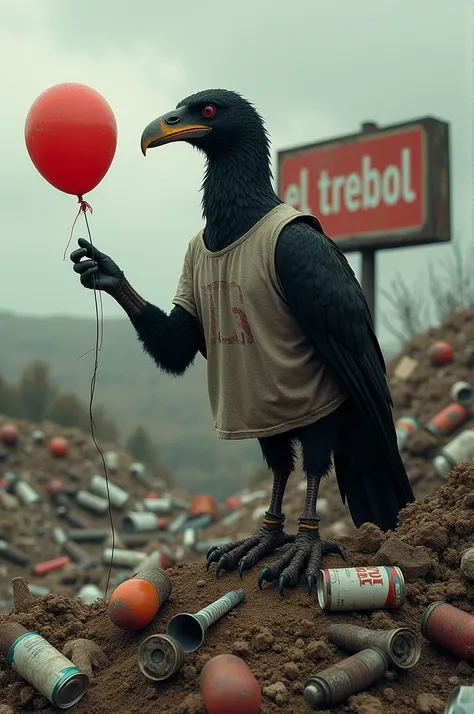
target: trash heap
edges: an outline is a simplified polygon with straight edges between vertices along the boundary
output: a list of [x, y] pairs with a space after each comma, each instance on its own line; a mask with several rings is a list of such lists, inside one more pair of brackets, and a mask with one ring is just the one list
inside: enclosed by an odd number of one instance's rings
[[388, 365], [389, 382], [395, 409], [395, 417], [398, 421], [401, 452], [410, 476], [419, 486], [419, 492], [432, 491], [432, 483], [441, 479], [459, 462], [474, 459], [474, 322], [471, 310], [463, 310], [448, 316], [440, 326], [414, 338], [405, 345], [401, 354]]
[[[474, 465], [464, 464], [456, 468], [433, 495], [404, 509], [397, 530], [388, 536], [369, 523], [354, 536], [342, 538], [350, 567], [359, 568], [359, 580], [371, 578], [362, 595], [351, 588], [350, 611], [335, 612], [322, 609], [314, 592], [310, 598], [303, 585], [287, 591], [282, 599], [271, 584], [260, 591], [257, 585], [257, 567], [243, 576], [225, 573], [218, 578], [201, 563], [180, 563], [165, 571], [149, 570], [125, 582], [124, 595], [117, 590], [110, 602], [122, 599], [122, 622], [112, 604], [102, 601], [89, 605], [57, 593], [31, 599], [26, 585], [18, 582], [14, 610], [0, 618], [0, 713], [7, 714], [29, 711], [57, 712], [43, 695], [14, 670], [24, 668], [18, 643], [18, 657], [7, 665], [5, 653], [19, 634], [36, 632], [89, 678], [89, 683], [78, 683], [86, 693], [71, 709], [78, 714], [193, 714], [277, 714], [301, 714], [312, 709], [305, 703], [304, 690], [331, 681], [331, 667], [336, 664], [348, 673], [351, 657], [363, 658], [374, 681], [367, 686], [354, 669], [346, 700], [333, 706], [316, 709], [327, 714], [444, 714], [446, 701], [459, 686], [462, 695], [470, 698], [474, 681], [474, 617], [474, 575], [472, 551], [474, 536]], [[383, 631], [385, 645], [359, 645], [351, 649], [344, 623]], [[228, 607], [207, 609], [211, 615], [203, 627], [193, 628], [188, 618], [228, 592], [242, 588], [245, 594], [234, 593]], [[375, 566], [388, 566], [392, 588], [385, 604], [381, 602]], [[408, 652], [389, 644], [385, 631], [405, 627], [411, 631], [400, 643], [411, 643]], [[232, 677], [245, 681], [253, 694], [244, 705], [233, 690]], [[144, 580], [149, 591], [153, 582], [159, 595], [153, 605], [139, 594]], [[326, 557], [324, 567], [345, 570], [336, 556]], [[322, 697], [336, 696], [342, 685], [318, 690]], [[173, 673], [158, 682], [149, 677], [165, 670]], [[146, 615], [145, 620], [135, 621], [135, 630], [124, 622]], [[38, 656], [30, 680], [44, 663]], [[437, 601], [447, 601], [452, 607], [444, 605], [426, 610]], [[378, 610], [369, 610], [374, 598], [378, 598]], [[159, 643], [163, 657], [152, 657]], [[338, 588], [337, 580], [331, 579], [331, 587]], [[331, 607], [341, 606], [336, 597]], [[123, 607], [128, 596], [129, 612]]]

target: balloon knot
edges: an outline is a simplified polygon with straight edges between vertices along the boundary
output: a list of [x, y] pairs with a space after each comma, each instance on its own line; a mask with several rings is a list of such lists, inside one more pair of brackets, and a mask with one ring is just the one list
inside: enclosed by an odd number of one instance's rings
[[82, 196], [78, 195], [78, 202], [80, 205], [79, 214], [84, 213], [88, 211], [92, 214], [93, 210], [91, 206], [88, 202], [84, 200]]

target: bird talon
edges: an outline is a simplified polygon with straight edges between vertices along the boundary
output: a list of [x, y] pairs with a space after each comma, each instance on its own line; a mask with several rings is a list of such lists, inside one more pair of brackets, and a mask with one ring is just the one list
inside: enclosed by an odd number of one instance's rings
[[282, 574], [279, 579], [279, 590], [281, 597], [283, 597], [285, 588], [287, 587], [290, 580], [289, 576], [285, 574]]
[[219, 560], [216, 567], [216, 578], [218, 578], [221, 571], [227, 569], [229, 565], [229, 560], [227, 556], [228, 555], [222, 555]]
[[315, 576], [311, 575], [308, 575], [306, 579], [307, 580], [308, 594], [310, 595], [312, 594], [312, 590], [315, 584], [316, 580]]
[[208, 550], [206, 554], [206, 559], [208, 559], [211, 554], [218, 550], [218, 546], [211, 546]]
[[347, 555], [345, 549], [342, 547], [344, 546], [338, 546], [338, 552], [342, 559], [345, 561], [347, 560]]
[[271, 582], [271, 573], [270, 569], [267, 567], [260, 572], [258, 579], [258, 586], [261, 591], [263, 589], [263, 585], [267, 582]]
[[221, 556], [217, 549], [209, 555], [207, 561], [207, 565], [206, 569], [209, 570], [211, 564], [216, 563], [220, 560]]
[[247, 562], [245, 558], [242, 558], [238, 566], [238, 570], [240, 578], [244, 577], [243, 576], [244, 571], [247, 569]]

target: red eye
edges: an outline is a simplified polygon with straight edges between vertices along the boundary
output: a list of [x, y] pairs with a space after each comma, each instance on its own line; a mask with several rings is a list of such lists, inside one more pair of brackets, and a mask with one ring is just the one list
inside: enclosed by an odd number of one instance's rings
[[214, 116], [216, 112], [216, 108], [212, 105], [207, 105], [202, 109], [202, 113], [206, 118], [210, 118]]

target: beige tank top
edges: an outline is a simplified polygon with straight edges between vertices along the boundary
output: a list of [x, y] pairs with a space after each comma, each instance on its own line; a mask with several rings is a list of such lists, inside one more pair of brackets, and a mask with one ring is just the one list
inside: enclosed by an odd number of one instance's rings
[[[275, 270], [275, 250], [278, 237], [284, 226], [303, 214], [287, 204], [280, 204], [267, 214], [236, 242], [218, 252], [208, 252], [203, 240], [203, 230], [191, 240], [185, 257], [183, 270], [173, 302], [190, 312], [201, 325], [207, 348], [207, 371], [209, 396], [217, 437], [225, 439], [266, 437], [310, 424], [334, 411], [346, 398], [330, 367], [319, 360], [308, 340], [293, 318], [287, 305]], [[319, 224], [314, 216], [309, 216], [318, 230]]]

